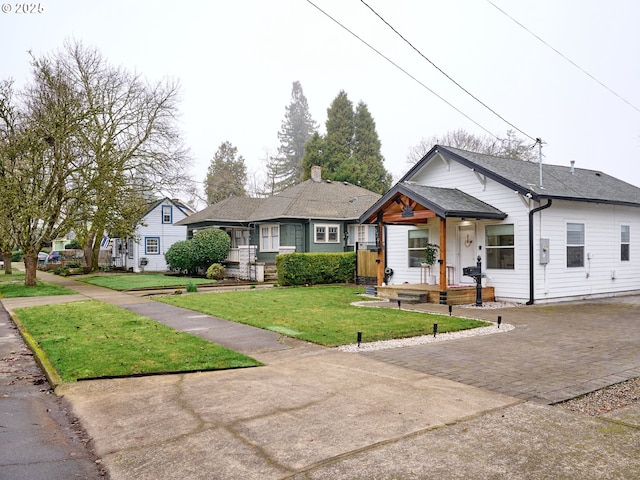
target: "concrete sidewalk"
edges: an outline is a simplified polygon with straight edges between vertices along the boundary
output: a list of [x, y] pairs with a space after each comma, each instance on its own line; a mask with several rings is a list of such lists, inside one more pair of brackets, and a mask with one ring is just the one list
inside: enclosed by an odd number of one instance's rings
[[[280, 337], [272, 332], [261, 333], [188, 311], [170, 310], [151, 301], [90, 286], [78, 285], [55, 276], [51, 281], [62, 282], [82, 293], [77, 298], [99, 298], [234, 347], [266, 363], [265, 367], [238, 370], [81, 382], [59, 386], [56, 392], [69, 402], [92, 439], [92, 444], [113, 479], [283, 479], [456, 479], [460, 478], [563, 479], [638, 478], [640, 470], [640, 408], [616, 412], [617, 419], [589, 418], [553, 407], [433, 375], [367, 355], [346, 353]], [[454, 359], [488, 336], [428, 345], [422, 354], [412, 353], [414, 363], [431, 364], [428, 349], [445, 347]], [[514, 334], [520, 329], [525, 332], [536, 318], [537, 307], [505, 310], [515, 324], [517, 315], [532, 315], [513, 332], [500, 335], [501, 347], [522, 345]], [[580, 323], [575, 306], [558, 306], [552, 315], [560, 322]], [[614, 316], [624, 304], [612, 303], [610, 313]], [[553, 334], [544, 341], [554, 343]], [[12, 309], [18, 303], [6, 301]]]

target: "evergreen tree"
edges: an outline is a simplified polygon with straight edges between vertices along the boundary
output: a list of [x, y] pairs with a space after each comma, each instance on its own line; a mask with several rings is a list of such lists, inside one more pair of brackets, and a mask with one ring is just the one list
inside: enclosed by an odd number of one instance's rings
[[310, 114], [308, 104], [299, 81], [295, 81], [292, 88], [291, 103], [285, 109], [285, 116], [278, 134], [280, 145], [277, 156], [269, 161], [267, 168], [269, 176], [272, 180], [272, 185], [275, 193], [301, 182], [303, 177], [303, 169], [302, 162], [305, 151], [305, 143], [310, 140], [317, 127]]
[[307, 143], [303, 164], [305, 179], [310, 177], [310, 170], [313, 165], [320, 165], [323, 170], [323, 178], [333, 180], [349, 182], [378, 193], [384, 193], [391, 185], [392, 177], [383, 165], [384, 159], [380, 151], [381, 145], [372, 116], [364, 102], [359, 102], [354, 113], [352, 104], [345, 92], [341, 90], [327, 111], [326, 134], [323, 138], [317, 134]]
[[243, 156], [237, 154], [237, 148], [227, 141], [224, 141], [219, 147], [210, 163], [205, 181], [205, 190], [208, 204], [213, 204], [232, 196], [247, 196], [245, 188], [245, 184], [247, 180], [247, 170]]

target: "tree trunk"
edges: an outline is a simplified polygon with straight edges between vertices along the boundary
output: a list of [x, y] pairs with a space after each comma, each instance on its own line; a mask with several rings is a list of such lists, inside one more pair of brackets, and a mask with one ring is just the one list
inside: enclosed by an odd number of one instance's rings
[[24, 255], [25, 273], [25, 286], [36, 286], [37, 262], [37, 253], [29, 253]]
[[92, 261], [91, 265], [92, 271], [97, 271], [99, 268], [99, 255], [101, 246], [101, 242], [99, 241], [95, 241], [95, 243], [93, 247], [92, 256]]
[[7, 250], [9, 251], [3, 251], [4, 273], [8, 275], [12, 274], [12, 267], [11, 262], [12, 258], [12, 254], [11, 250]]
[[89, 273], [93, 271], [93, 246], [95, 238], [95, 231], [91, 230], [88, 235], [83, 249], [84, 254], [83, 257], [83, 273]]

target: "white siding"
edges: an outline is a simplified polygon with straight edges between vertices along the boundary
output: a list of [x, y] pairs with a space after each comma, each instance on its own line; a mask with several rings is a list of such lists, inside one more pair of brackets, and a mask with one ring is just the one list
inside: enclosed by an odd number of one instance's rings
[[[137, 228], [134, 246], [134, 252], [133, 259], [127, 259], [127, 268], [132, 268], [135, 270], [141, 268], [145, 271], [166, 271], [168, 269], [164, 255], [173, 243], [187, 239], [187, 226], [175, 226], [174, 224], [186, 217], [185, 213], [169, 200], [167, 199], [158, 205], [147, 214], [141, 221], [142, 225]], [[145, 252], [145, 237], [157, 237], [159, 240], [159, 254], [149, 254]], [[172, 223], [162, 223], [162, 205], [168, 205], [172, 207]], [[146, 258], [148, 262], [146, 266], [141, 267], [140, 263], [141, 258]]]
[[[640, 290], [640, 212], [638, 208], [554, 200], [552, 206], [534, 215], [534, 300], [539, 302], [627, 293]], [[439, 157], [435, 157], [409, 180], [418, 184], [459, 189], [507, 213], [507, 218], [502, 221], [478, 221], [467, 219], [475, 226], [476, 248], [482, 259], [483, 269], [488, 277], [488, 284], [494, 287], [497, 299], [524, 302], [529, 301], [529, 211], [541, 205], [531, 201], [498, 183], [478, 175], [468, 168], [454, 161], [445, 162]], [[485, 226], [498, 223], [514, 224], [514, 270], [486, 269], [485, 242]], [[388, 226], [387, 231], [387, 265], [395, 271], [390, 283], [416, 283], [420, 281], [420, 268], [408, 268], [408, 230], [414, 226]], [[585, 267], [566, 268], [566, 222], [585, 223]], [[455, 267], [455, 280], [460, 281], [463, 266], [459, 259], [458, 227], [463, 219], [448, 218], [447, 223], [447, 263]], [[630, 261], [620, 261], [620, 228], [622, 224], [630, 226]], [[550, 259], [548, 265], [540, 265], [540, 238], [550, 239]], [[439, 243], [439, 219], [430, 219], [428, 225], [431, 243]], [[534, 185], [538, 179], [532, 179]]]

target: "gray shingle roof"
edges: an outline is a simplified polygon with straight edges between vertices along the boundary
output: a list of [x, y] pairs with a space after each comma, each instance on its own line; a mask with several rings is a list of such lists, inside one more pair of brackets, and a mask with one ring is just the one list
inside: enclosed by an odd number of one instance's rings
[[574, 168], [573, 173], [570, 166], [542, 164], [542, 188], [540, 188], [540, 165], [536, 162], [532, 162], [498, 157], [470, 152], [451, 147], [436, 146], [437, 151], [446, 156], [452, 157], [480, 173], [523, 193], [531, 193], [536, 200], [547, 198], [640, 206], [640, 188], [599, 171], [579, 168]]
[[180, 222], [185, 225], [209, 221], [239, 222], [240, 223], [266, 221], [280, 219], [298, 219], [356, 220], [369, 207], [379, 199], [380, 195], [347, 182], [335, 182], [307, 180], [271, 197], [260, 199], [232, 197], [212, 205]]

